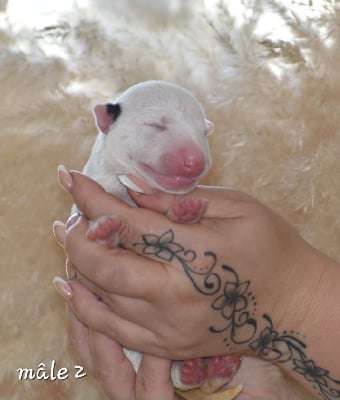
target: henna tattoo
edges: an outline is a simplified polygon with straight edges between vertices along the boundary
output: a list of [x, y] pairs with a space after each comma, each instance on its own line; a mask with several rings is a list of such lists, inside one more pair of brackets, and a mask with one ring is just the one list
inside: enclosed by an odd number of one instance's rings
[[215, 253], [207, 251], [202, 254], [209, 260], [206, 268], [200, 267], [197, 263], [197, 253], [191, 249], [186, 249], [174, 240], [174, 232], [170, 229], [159, 236], [151, 234], [142, 235], [142, 242], [134, 243], [134, 246], [142, 246], [144, 255], [152, 255], [164, 261], [170, 262], [175, 261], [180, 264], [197, 291], [203, 295], [214, 297], [210, 307], [221, 314], [222, 323], [220, 327], [209, 327], [209, 331], [213, 333], [220, 333], [224, 332], [228, 335], [223, 340], [227, 347], [234, 345], [244, 345], [257, 355], [269, 361], [280, 363], [291, 363], [292, 370], [301, 375], [307, 380], [324, 400], [340, 399], [340, 381], [332, 378], [329, 371], [316, 365], [315, 361], [307, 357], [307, 345], [297, 337], [297, 332], [285, 332], [281, 334], [275, 329], [272, 320], [268, 314], [261, 315], [261, 323], [265, 323], [266, 327], [259, 331], [258, 322], [255, 318], [256, 306], [255, 296], [249, 289], [251, 283], [249, 280], [241, 282], [239, 276], [234, 268], [225, 264], [219, 264]]
[[186, 250], [179, 244], [174, 242], [174, 234], [172, 230], [168, 230], [160, 236], [150, 234], [146, 234], [142, 236], [143, 243], [134, 243], [135, 246], [139, 245], [143, 246], [143, 253], [147, 255], [152, 255], [156, 256], [162, 260], [170, 262], [175, 260], [180, 263], [196, 289], [201, 293], [205, 295], [214, 295], [220, 290], [221, 284], [221, 279], [219, 275], [213, 271], [216, 264], [216, 254], [209, 252], [205, 252], [204, 255], [211, 259], [211, 265], [203, 272], [195, 265], [189, 265], [196, 260], [196, 252], [192, 250]]
[[[222, 271], [229, 272], [228, 276], [229, 280], [226, 280], [223, 290], [223, 293], [215, 299], [211, 306], [215, 310], [220, 310], [222, 316], [226, 323], [225, 327], [218, 329], [210, 326], [209, 330], [214, 333], [218, 333], [230, 330], [230, 338], [233, 344], [243, 344], [248, 342], [255, 336], [257, 329], [257, 323], [248, 310], [249, 302], [246, 296], [250, 282], [251, 281], [247, 281], [240, 283], [238, 276], [233, 268], [226, 265], [221, 265]], [[253, 313], [256, 312], [254, 308]]]
[[331, 385], [340, 386], [340, 381], [332, 378], [327, 370], [317, 366], [313, 360], [309, 359], [305, 352], [307, 348], [306, 344], [294, 336], [294, 331], [290, 334], [284, 331], [281, 335], [274, 329], [272, 321], [268, 315], [264, 314], [262, 317], [267, 323], [267, 327], [262, 330], [259, 337], [248, 345], [257, 354], [267, 360], [280, 363], [291, 362], [293, 367], [293, 371], [297, 372], [298, 374], [303, 375], [306, 380], [312, 383], [313, 389], [326, 400], [330, 400], [336, 398], [340, 398], [340, 389], [337, 389]]

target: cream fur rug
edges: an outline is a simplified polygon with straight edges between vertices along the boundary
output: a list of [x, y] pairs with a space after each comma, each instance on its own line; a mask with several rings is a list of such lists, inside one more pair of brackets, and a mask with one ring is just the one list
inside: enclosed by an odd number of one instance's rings
[[[132, 0], [121, 2], [81, 0], [77, 3], [58, 1], [48, 9], [48, 2], [11, 0], [7, 3], [2, 0], [0, 4], [0, 171], [0, 252], [1, 256], [0, 307], [0, 399], [50, 399], [95, 400], [103, 397], [90, 378], [73, 379], [73, 366], [77, 364], [68, 351], [64, 304], [52, 287], [52, 277], [64, 274], [64, 255], [52, 237], [51, 225], [54, 219], [66, 219], [71, 203], [56, 183], [56, 167], [61, 163], [71, 168], [82, 168], [96, 134], [91, 112], [93, 103], [111, 98], [131, 85], [146, 79], [161, 79], [174, 82], [191, 90], [203, 103], [208, 117], [214, 121], [217, 129], [211, 139], [214, 162], [213, 170], [205, 183], [228, 185], [250, 192], [275, 209], [295, 225], [306, 239], [327, 254], [340, 260], [340, 190], [339, 167], [340, 141], [340, 10], [336, 9], [336, 1], [279, 0], [201, 1]], [[43, 362], [49, 367], [54, 359], [58, 368], [68, 368], [70, 377], [64, 381], [19, 380], [17, 368], [36, 368]]]

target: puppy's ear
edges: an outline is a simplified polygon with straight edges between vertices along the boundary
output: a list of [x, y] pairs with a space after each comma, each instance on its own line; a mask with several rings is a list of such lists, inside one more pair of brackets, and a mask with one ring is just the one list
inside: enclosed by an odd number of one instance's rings
[[109, 103], [104, 105], [103, 104], [99, 104], [94, 107], [94, 113], [97, 127], [102, 133], [107, 134], [109, 130], [111, 125], [116, 121], [121, 112], [121, 107], [118, 103], [114, 104]]

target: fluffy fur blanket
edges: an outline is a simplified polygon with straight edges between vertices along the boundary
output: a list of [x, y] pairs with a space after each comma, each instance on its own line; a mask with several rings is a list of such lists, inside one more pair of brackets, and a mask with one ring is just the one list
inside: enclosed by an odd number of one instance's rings
[[[181, 1], [151, 0], [107, 1], [50, 2], [39, 1], [1, 0], [0, 5], [0, 172], [0, 252], [1, 256], [0, 307], [0, 399], [50, 399], [95, 400], [103, 397], [90, 377], [74, 379], [74, 367], [77, 363], [68, 350], [65, 305], [52, 288], [52, 277], [64, 274], [64, 255], [52, 236], [51, 224], [54, 219], [66, 219], [71, 203], [56, 183], [56, 168], [61, 163], [71, 168], [81, 169], [96, 135], [91, 109], [93, 103], [114, 97], [129, 86], [146, 79], [164, 79], [186, 87], [198, 97], [217, 129], [211, 139], [214, 163], [212, 171], [205, 183], [226, 185], [250, 192], [275, 209], [296, 226], [304, 237], [322, 251], [339, 260], [340, 226], [340, 187], [338, 166], [340, 150], [340, 13], [334, 0], [307, 1], [303, 0]], [[36, 368], [43, 362], [49, 372], [54, 359], [58, 368], [66, 367], [70, 378], [63, 380], [19, 379], [17, 368]]]

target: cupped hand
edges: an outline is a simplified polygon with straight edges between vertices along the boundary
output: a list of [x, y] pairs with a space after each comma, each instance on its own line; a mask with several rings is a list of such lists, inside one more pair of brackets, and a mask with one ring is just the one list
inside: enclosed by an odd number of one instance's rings
[[110, 400], [159, 400], [160, 398], [164, 400], [175, 400], [174, 389], [170, 377], [171, 361], [148, 355], [144, 355], [139, 369], [137, 375], [131, 364], [125, 355], [123, 349], [119, 343], [99, 332], [91, 330], [76, 318], [71, 309], [69, 312], [69, 324], [70, 342], [75, 351], [79, 360], [88, 372], [95, 376], [103, 391]]
[[[296, 309], [297, 302], [304, 300], [305, 291], [296, 289], [302, 277], [300, 265], [302, 259], [310, 268], [310, 277], [317, 273], [313, 268], [313, 259], [318, 255], [284, 220], [253, 198], [241, 192], [222, 188], [201, 188], [186, 196], [193, 198], [204, 198], [208, 200], [207, 210], [199, 222], [193, 225], [184, 225], [171, 222], [165, 215], [169, 209], [180, 197], [166, 194], [142, 195], [130, 192], [134, 200], [141, 208], [128, 206], [105, 192], [100, 186], [80, 173], [74, 172], [68, 177], [60, 176], [61, 181], [69, 180], [69, 188], [74, 201], [83, 214], [69, 224], [66, 230], [60, 225], [56, 225], [56, 235], [64, 248], [77, 276], [68, 282], [74, 294], [69, 302], [75, 315], [87, 326], [112, 338], [128, 348], [170, 359], [183, 359], [224, 354], [230, 352], [250, 352], [254, 350], [260, 334], [271, 321], [271, 316], [275, 317], [276, 328], [287, 329], [298, 326], [303, 318]], [[121, 247], [110, 249], [87, 239], [88, 219], [92, 220], [103, 215], [110, 215], [115, 219]]]

